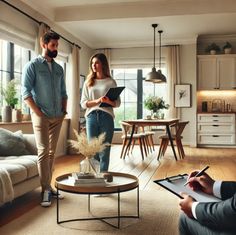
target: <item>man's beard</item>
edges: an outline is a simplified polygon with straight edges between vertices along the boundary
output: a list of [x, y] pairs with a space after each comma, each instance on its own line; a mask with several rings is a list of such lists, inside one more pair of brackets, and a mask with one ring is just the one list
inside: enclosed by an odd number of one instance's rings
[[58, 52], [59, 51], [55, 50], [52, 51], [48, 49], [47, 50], [46, 54], [51, 58], [55, 58], [57, 56]]

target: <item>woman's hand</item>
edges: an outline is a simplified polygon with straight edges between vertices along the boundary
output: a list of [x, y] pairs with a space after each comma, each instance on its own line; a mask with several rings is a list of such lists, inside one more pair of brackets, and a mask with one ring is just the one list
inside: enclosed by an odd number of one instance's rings
[[180, 194], [183, 198], [184, 199], [179, 199], [179, 205], [182, 211], [184, 211], [184, 212], [188, 217], [193, 218], [192, 209], [191, 210], [192, 206], [192, 205], [195, 200], [195, 199], [192, 198], [192, 197], [185, 193], [180, 193]]
[[115, 106], [115, 102], [110, 100], [108, 97], [104, 96], [102, 97], [101, 98], [101, 102], [109, 104], [112, 106]]

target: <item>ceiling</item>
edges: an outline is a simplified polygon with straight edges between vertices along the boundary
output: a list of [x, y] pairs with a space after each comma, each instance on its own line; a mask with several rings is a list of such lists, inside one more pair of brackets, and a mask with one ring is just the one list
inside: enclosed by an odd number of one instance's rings
[[163, 30], [162, 39], [162, 44], [166, 45], [175, 44], [186, 44], [195, 43], [198, 35], [232, 35], [236, 34], [236, 5], [235, 0], [138, 0], [39, 0], [20, 0], [39, 12], [62, 27], [91, 48], [118, 48], [148, 46], [153, 45], [153, 29], [150, 24], [156, 23], [159, 24], [157, 30]]

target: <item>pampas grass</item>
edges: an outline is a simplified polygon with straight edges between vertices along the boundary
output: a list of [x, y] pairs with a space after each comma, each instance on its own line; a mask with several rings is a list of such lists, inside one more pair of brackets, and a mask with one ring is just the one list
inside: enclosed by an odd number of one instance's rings
[[101, 134], [97, 137], [95, 137], [89, 141], [88, 142], [86, 134], [85, 132], [81, 132], [79, 135], [75, 129], [74, 131], [75, 135], [77, 139], [78, 140], [69, 140], [69, 144], [76, 153], [79, 153], [90, 159], [90, 158], [94, 157], [97, 153], [102, 152], [106, 147], [110, 145], [109, 143], [104, 143], [106, 134], [104, 133]]

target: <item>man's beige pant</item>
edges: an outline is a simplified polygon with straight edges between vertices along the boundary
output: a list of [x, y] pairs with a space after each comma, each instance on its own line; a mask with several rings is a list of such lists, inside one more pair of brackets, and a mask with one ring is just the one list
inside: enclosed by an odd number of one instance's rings
[[34, 133], [35, 135], [38, 152], [38, 167], [42, 191], [49, 190], [51, 189], [50, 183], [51, 184], [52, 175], [54, 160], [54, 156], [57, 144], [62, 123], [64, 117], [56, 118], [39, 117], [34, 113], [31, 114]]

